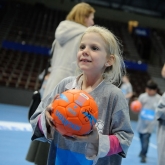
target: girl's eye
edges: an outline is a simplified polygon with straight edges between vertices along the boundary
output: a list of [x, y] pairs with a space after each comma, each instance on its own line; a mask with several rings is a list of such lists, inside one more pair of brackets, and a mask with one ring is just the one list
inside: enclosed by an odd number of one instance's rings
[[100, 49], [96, 46], [92, 46], [92, 48], [91, 46], [92, 50], [97, 51], [95, 50], [99, 50]]
[[80, 45], [80, 48], [78, 49], [83, 50], [85, 47], [85, 45]]

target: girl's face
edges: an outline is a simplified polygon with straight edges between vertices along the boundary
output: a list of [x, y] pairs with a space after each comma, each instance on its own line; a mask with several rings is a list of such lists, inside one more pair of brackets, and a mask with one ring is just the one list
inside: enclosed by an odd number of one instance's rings
[[82, 38], [82, 39], [80, 43], [79, 50], [77, 56], [78, 56], [77, 61], [78, 59], [78, 65], [82, 71], [94, 74], [94, 73], [98, 74], [103, 73], [105, 69], [105, 65], [107, 61], [107, 58], [106, 45], [104, 41], [101, 36], [97, 33], [93, 32], [92, 32], [85, 34]]
[[87, 27], [94, 25], [94, 13], [91, 13], [88, 18], [85, 18], [85, 23]]

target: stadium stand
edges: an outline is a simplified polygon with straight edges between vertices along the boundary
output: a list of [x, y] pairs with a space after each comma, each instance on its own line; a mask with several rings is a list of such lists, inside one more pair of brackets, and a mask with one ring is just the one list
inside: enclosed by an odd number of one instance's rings
[[[67, 13], [65, 10], [49, 8], [42, 4], [38, 3], [34, 5], [21, 2], [14, 2], [6, 3], [2, 0], [0, 11], [1, 14], [0, 19], [1, 32], [0, 33], [0, 87], [9, 87], [18, 89], [27, 90], [32, 92], [35, 90], [39, 89], [40, 85], [41, 85], [38, 79], [38, 75], [43, 71], [49, 58], [49, 51], [51, 47], [52, 43], [54, 39], [54, 32], [60, 21], [64, 20]], [[148, 69], [149, 67], [151, 71], [152, 66], [159, 67], [165, 60], [164, 54], [165, 50], [162, 43], [164, 43], [165, 33], [163, 30], [158, 30], [154, 28], [150, 29], [151, 33], [151, 54], [149, 58], [143, 58], [142, 54], [139, 47], [140, 43], [144, 44], [144, 40], [138, 36], [132, 35], [128, 32], [128, 24], [110, 20], [96, 16], [95, 19], [95, 23], [106, 27], [112, 31], [118, 37], [121, 42], [123, 46], [123, 56], [125, 61], [130, 63], [135, 64], [133, 68], [128, 67], [127, 70], [130, 76], [130, 80], [132, 84], [134, 89], [135, 97], [144, 91], [145, 84], [148, 79], [152, 78], [152, 74]], [[148, 64], [147, 68], [142, 70], [142, 64]], [[158, 56], [159, 54], [159, 58], [151, 58], [152, 57]], [[160, 44], [154, 44], [155, 40]]]

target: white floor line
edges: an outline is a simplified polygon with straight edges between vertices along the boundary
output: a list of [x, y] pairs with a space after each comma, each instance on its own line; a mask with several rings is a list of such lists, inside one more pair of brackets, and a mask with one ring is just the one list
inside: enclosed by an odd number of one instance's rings
[[0, 130], [16, 131], [26, 131], [31, 132], [32, 130], [31, 125], [28, 123], [18, 122], [14, 122], [0, 121]]

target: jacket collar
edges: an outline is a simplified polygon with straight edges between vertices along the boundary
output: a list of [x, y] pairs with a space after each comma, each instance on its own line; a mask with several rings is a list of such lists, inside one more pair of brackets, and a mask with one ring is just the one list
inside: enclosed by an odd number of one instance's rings
[[77, 76], [77, 78], [72, 81], [65, 86], [65, 87], [67, 90], [72, 89], [81, 89], [82, 79], [82, 75], [84, 74], [79, 74], [81, 75]]
[[[65, 89], [66, 87], [66, 90], [74, 89], [78, 89], [81, 90], [82, 82], [83, 81], [82, 76], [84, 74], [80, 74], [77, 78], [70, 82], [71, 83], [66, 84]], [[96, 87], [96, 88], [102, 84], [103, 81], [104, 83], [104, 80]]]

